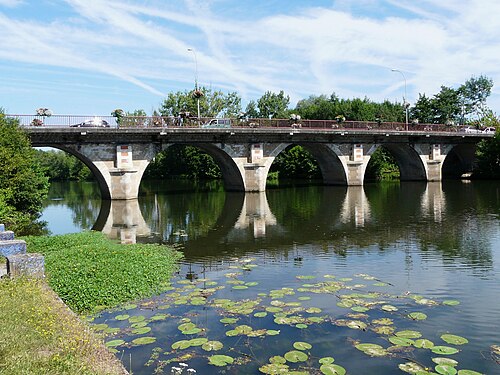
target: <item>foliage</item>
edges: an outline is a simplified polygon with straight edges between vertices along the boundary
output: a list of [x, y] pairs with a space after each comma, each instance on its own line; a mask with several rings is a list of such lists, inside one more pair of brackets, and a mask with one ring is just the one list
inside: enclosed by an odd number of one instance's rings
[[270, 172], [279, 172], [279, 177], [292, 178], [306, 178], [310, 179], [315, 178], [321, 178], [321, 173], [319, 167], [316, 161], [309, 151], [308, 151], [301, 146], [291, 146], [279, 154], [272, 165]]
[[431, 98], [426, 97], [425, 94], [419, 94], [419, 98], [411, 110], [411, 116], [416, 119], [421, 123], [459, 123], [463, 124], [472, 120], [475, 115], [479, 117], [487, 111], [486, 101], [490, 94], [493, 86], [493, 81], [485, 76], [481, 76], [477, 78], [472, 77], [459, 87], [455, 89], [441, 85], [441, 90]]
[[47, 197], [48, 187], [48, 180], [44, 175], [26, 133], [18, 125], [18, 121], [5, 116], [2, 110], [0, 109], [0, 146], [0, 221], [8, 225], [10, 229], [20, 234], [26, 233], [37, 228], [31, 227], [31, 222], [39, 218], [43, 200]]
[[164, 178], [170, 176], [181, 176], [196, 179], [215, 179], [221, 177], [220, 169], [211, 156], [194, 146], [178, 145], [173, 145], [166, 150], [158, 154], [145, 171], [145, 178]]
[[145, 298], [168, 288], [170, 276], [176, 267], [176, 262], [182, 255], [164, 246], [145, 244], [123, 245], [108, 240], [104, 234], [96, 232], [81, 233], [49, 237], [27, 237], [28, 248], [30, 252], [42, 253], [45, 257], [46, 272], [48, 277], [49, 284], [53, 289], [71, 309], [80, 313], [90, 311], [103, 307], [110, 307], [123, 302], [138, 298]]
[[290, 101], [290, 97], [281, 90], [278, 94], [269, 91], [265, 92], [263, 96], [257, 100], [257, 107], [259, 112], [257, 117], [266, 118], [287, 118], [287, 109]]
[[92, 173], [86, 165], [74, 156], [61, 151], [51, 150], [47, 151], [35, 150], [36, 155], [43, 170], [45, 175], [49, 178], [49, 181], [66, 181], [71, 180], [80, 181], [93, 179]]
[[123, 374], [123, 370], [119, 362], [104, 348], [102, 344], [81, 321], [64, 306], [53, 292], [41, 281], [17, 278], [12, 280], [4, 279], [0, 280], [0, 320], [2, 324], [2, 330], [0, 344], [0, 351], [2, 358], [1, 373], [13, 375], [30, 374], [75, 374], [86, 375]]
[[295, 110], [304, 118], [311, 119], [320, 119], [333, 120], [339, 118], [344, 118], [351, 121], [385, 121], [391, 122], [404, 121], [405, 117], [405, 113], [402, 104], [385, 101], [381, 103], [373, 102], [367, 98], [341, 99], [333, 93], [328, 97], [325, 95], [315, 96], [311, 96], [298, 102]]
[[[203, 92], [203, 96], [199, 97], [200, 113], [200, 117], [236, 117], [241, 111], [241, 99], [236, 92], [223, 93], [221, 90], [213, 90], [202, 86], [199, 90]], [[189, 112], [192, 114], [197, 114], [197, 99], [193, 97], [192, 92], [187, 90], [183, 92], [179, 91], [174, 93], [169, 93], [159, 109], [162, 116], [177, 116], [183, 112]]]
[[379, 147], [372, 155], [366, 169], [365, 176], [365, 180], [374, 180], [383, 181], [394, 180], [399, 178], [399, 169], [395, 160], [389, 152], [383, 147]]
[[494, 118], [489, 117], [487, 121], [489, 125], [487, 126], [496, 126], [496, 132], [493, 138], [482, 140], [477, 146], [476, 154], [477, 160], [477, 168], [474, 172], [475, 177], [496, 179], [500, 178], [500, 120], [493, 115]]

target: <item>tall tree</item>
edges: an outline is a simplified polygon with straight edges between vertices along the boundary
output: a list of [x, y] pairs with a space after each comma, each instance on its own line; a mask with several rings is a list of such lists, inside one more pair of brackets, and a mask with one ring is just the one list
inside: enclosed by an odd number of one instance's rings
[[[200, 87], [199, 91], [203, 92], [203, 96], [199, 97], [200, 113], [200, 117], [234, 117], [241, 112], [241, 99], [236, 92], [223, 93], [222, 91], [214, 90], [204, 87]], [[159, 112], [164, 116], [177, 116], [183, 112], [189, 112], [192, 114], [197, 114], [197, 98], [193, 95], [193, 91], [186, 91], [181, 92], [169, 93], [159, 108]]]
[[39, 164], [28, 137], [20, 127], [17, 120], [5, 116], [4, 111], [0, 109], [0, 154], [0, 221], [8, 225], [20, 234], [29, 232], [32, 222], [39, 218], [43, 201], [47, 197], [48, 187], [48, 178], [44, 176], [43, 171]]
[[461, 100], [462, 119], [469, 116], [481, 116], [486, 109], [486, 99], [490, 96], [493, 85], [493, 80], [482, 75], [478, 77], [472, 77], [463, 84], [458, 90]]
[[269, 91], [265, 92], [263, 96], [257, 100], [257, 105], [259, 112], [259, 117], [266, 118], [268, 117], [273, 118], [285, 118], [287, 114], [287, 109], [290, 101], [290, 97], [281, 90], [278, 94]]

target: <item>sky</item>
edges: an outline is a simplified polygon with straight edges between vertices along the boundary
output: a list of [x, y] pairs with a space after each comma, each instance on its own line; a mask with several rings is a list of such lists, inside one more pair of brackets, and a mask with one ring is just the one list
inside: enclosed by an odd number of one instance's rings
[[308, 96], [334, 93], [341, 98], [367, 97], [374, 101], [388, 100], [402, 102], [404, 97], [412, 104], [424, 93], [432, 98], [442, 85], [457, 88], [471, 77], [487, 76], [496, 83], [487, 104], [496, 113], [500, 108], [500, 0], [320, 0], [316, 1], [296, 0], [0, 0], [0, 106], [9, 114], [34, 114], [38, 107], [49, 108], [54, 114], [109, 115], [116, 107], [130, 112], [141, 108], [149, 114], [159, 107], [168, 93], [193, 89], [195, 84], [226, 92], [238, 92], [244, 108], [250, 100], [258, 100], [266, 91], [277, 92], [283, 90], [291, 99], [290, 107]]

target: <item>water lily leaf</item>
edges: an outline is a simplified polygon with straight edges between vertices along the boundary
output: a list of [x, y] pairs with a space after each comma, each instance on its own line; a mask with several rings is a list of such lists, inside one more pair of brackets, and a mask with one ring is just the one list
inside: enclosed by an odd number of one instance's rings
[[244, 285], [236, 285], [232, 287], [232, 289], [239, 290], [248, 289], [248, 286]]
[[268, 336], [274, 336], [279, 334], [280, 332], [280, 330], [267, 330], [266, 333]]
[[444, 346], [435, 346], [431, 349], [433, 353], [444, 355], [451, 355], [456, 353], [460, 351], [456, 348]]
[[493, 354], [498, 355], [500, 356], [500, 345], [491, 345], [490, 349]]
[[434, 347], [434, 343], [432, 341], [425, 339], [419, 339], [414, 341], [414, 346], [418, 348], [422, 348], [429, 349]]
[[455, 360], [450, 358], [440, 357], [434, 357], [436, 358], [432, 358], [432, 361], [437, 364], [440, 364], [452, 366], [454, 367], [458, 365], [458, 362]]
[[106, 329], [107, 327], [108, 329], [108, 324], [102, 323], [100, 324], [98, 324], [92, 325], [93, 330], [97, 331], [101, 331]]
[[234, 318], [226, 317], [221, 319], [220, 318], [220, 322], [226, 324], [232, 324], [236, 323], [239, 319], [238, 318]]
[[453, 375], [457, 374], [457, 370], [453, 367], [452, 366], [441, 364], [443, 365], [437, 365], [435, 368], [436, 372], [443, 375]]
[[258, 312], [254, 314], [254, 317], [260, 317], [258, 318], [266, 317], [268, 313], [266, 312]]
[[208, 341], [202, 344], [202, 349], [206, 351], [215, 351], [219, 350], [223, 348], [223, 343], [219, 341]]
[[293, 350], [286, 353], [285, 352], [284, 358], [289, 362], [295, 363], [299, 362], [303, 362], [307, 360], [308, 359], [308, 355], [305, 353], [301, 351], [295, 350]]
[[141, 315], [136, 315], [138, 316], [133, 316], [127, 319], [131, 323], [136, 323], [141, 322], [145, 320], [145, 317]]
[[413, 312], [409, 314], [408, 313], [408, 317], [414, 320], [423, 320], [427, 319], [427, 315], [423, 313], [419, 312]]
[[334, 358], [332, 357], [322, 357], [324, 358], [320, 358], [319, 361], [320, 364], [330, 364], [334, 363]]
[[382, 310], [390, 312], [397, 311], [398, 311], [398, 308], [392, 305], [383, 305], [381, 308]]
[[389, 285], [389, 284], [382, 282], [376, 282], [378, 283], [374, 283], [373, 286], [384, 287]]
[[391, 337], [389, 337], [389, 341], [393, 344], [397, 346], [410, 346], [414, 344], [414, 341], [410, 339], [401, 337], [393, 336]]
[[296, 278], [302, 280], [306, 280], [315, 279], [316, 277], [317, 276], [309, 275], [299, 275], [297, 276], [296, 277]]
[[253, 328], [247, 325], [242, 325], [235, 327], [235, 331], [239, 333], [238, 334], [247, 334], [251, 332], [252, 332]]
[[342, 375], [346, 374], [346, 369], [341, 366], [334, 364], [322, 364], [320, 368], [321, 373], [327, 375]]
[[346, 325], [348, 327], [352, 329], [358, 329], [363, 330], [367, 328], [367, 324], [363, 322], [359, 321], [358, 321], [352, 320], [354, 321], [348, 321]]
[[253, 281], [255, 282], [248, 282], [243, 285], [245, 285], [249, 287], [258, 285], [260, 283]]
[[174, 350], [181, 349], [186, 349], [190, 347], [191, 345], [189, 340], [179, 340], [181, 341], [174, 342], [171, 346], [171, 348]]
[[226, 331], [225, 335], [229, 337], [239, 336], [237, 335], [239, 335], [238, 331], [234, 330], [228, 330], [230, 331]]
[[269, 306], [270, 307], [266, 307], [266, 311], [271, 313], [275, 313], [283, 311], [283, 309], [281, 307]]
[[194, 323], [190, 322], [185, 322], [187, 323], [183, 323], [178, 326], [178, 329], [181, 331], [189, 330], [196, 327], [196, 325]]
[[312, 314], [317, 313], [321, 313], [322, 310], [320, 308], [314, 307], [310, 307], [305, 310], [306, 312]]
[[201, 346], [209, 341], [208, 340], [207, 338], [196, 338], [194, 339], [189, 340], [190, 346]]
[[187, 330], [181, 331], [183, 335], [184, 334], [187, 335], [191, 335], [199, 333], [202, 331], [200, 328], [194, 327], [196, 328], [194, 328]]
[[149, 327], [138, 327], [140, 328], [136, 328], [131, 331], [132, 334], [137, 335], [143, 334], [147, 333], [151, 331], [151, 328]]
[[462, 345], [468, 343], [468, 341], [467, 339], [460, 336], [449, 334], [443, 334], [441, 337], [444, 341], [450, 344], [457, 345]]
[[112, 340], [105, 343], [105, 346], [108, 347], [116, 347], [121, 345], [125, 343], [125, 341], [121, 339], [115, 339], [117, 340]]
[[131, 324], [131, 328], [139, 328], [144, 327], [148, 325], [148, 322], [144, 321], [140, 322]]
[[408, 330], [402, 330], [404, 331], [399, 331], [395, 333], [396, 336], [404, 338], [411, 338], [411, 339], [415, 338], [419, 338], [422, 336], [420, 332], [416, 331]]
[[308, 328], [308, 325], [301, 323], [297, 324], [296, 323], [295, 327], [300, 329], [304, 329]]
[[264, 336], [267, 332], [267, 330], [265, 329], [261, 329], [257, 330], [254, 330], [248, 333], [247, 334], [248, 337], [257, 337]]
[[288, 373], [288, 365], [278, 363], [272, 364], [273, 363], [269, 364], [266, 364], [260, 367], [259, 370], [261, 373], [268, 374], [284, 374]]
[[219, 367], [226, 366], [233, 363], [234, 361], [235, 360], [231, 357], [226, 355], [214, 355], [209, 357], [208, 356], [209, 364], [214, 365]]
[[375, 326], [377, 327], [373, 327], [372, 330], [377, 333], [383, 335], [390, 335], [394, 333], [394, 327], [390, 326]]
[[394, 323], [392, 319], [388, 318], [381, 318], [379, 319], [375, 319], [371, 322], [374, 324], [385, 325], [393, 325]]
[[357, 312], [364, 312], [369, 311], [369, 308], [362, 306], [355, 306], [350, 309]]
[[308, 343], [304, 342], [295, 342], [293, 345], [294, 348], [298, 350], [304, 351], [306, 350], [310, 350], [312, 347], [312, 345]]
[[302, 296], [297, 298], [302, 301], [309, 300], [312, 298], [308, 296]]
[[345, 278], [340, 278], [339, 281], [346, 282], [352, 281], [354, 279], [347, 277], [343, 277]]
[[280, 356], [274, 356], [270, 358], [269, 357], [269, 362], [273, 364], [284, 364], [286, 363], [286, 359], [284, 357]]
[[388, 353], [386, 349], [377, 344], [366, 343], [363, 343], [355, 345], [355, 348], [361, 351], [370, 356], [375, 357], [386, 356]]
[[116, 320], [120, 321], [129, 319], [130, 315], [126, 314], [123, 314], [115, 316], [115, 320]]
[[461, 303], [457, 300], [446, 300], [442, 302], [444, 304], [442, 305], [454, 306], [458, 305]]
[[484, 375], [484, 374], [471, 370], [463, 369], [462, 369], [458, 371], [458, 375]]
[[406, 362], [408, 363], [400, 364], [398, 365], [399, 369], [403, 371], [411, 374], [415, 374], [419, 372], [420, 371], [425, 371], [425, 369], [421, 366], [413, 362]]
[[137, 307], [137, 305], [135, 304], [127, 304], [122, 307], [125, 310], [129, 310], [136, 309]]
[[163, 320], [169, 317], [168, 316], [167, 314], [157, 314], [153, 316], [149, 319], [152, 321], [156, 321]]
[[131, 341], [135, 345], [144, 345], [153, 343], [157, 340], [156, 339], [155, 337], [140, 337], [142, 338], [138, 338]]

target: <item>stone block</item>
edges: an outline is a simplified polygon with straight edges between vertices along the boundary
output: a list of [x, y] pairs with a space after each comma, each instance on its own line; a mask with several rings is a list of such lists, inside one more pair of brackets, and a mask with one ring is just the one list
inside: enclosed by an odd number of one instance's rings
[[10, 255], [18, 254], [22, 254], [26, 253], [26, 242], [22, 240], [9, 240], [5, 241], [0, 241], [0, 255], [6, 257]]
[[25, 276], [37, 278], [44, 278], [44, 256], [40, 254], [32, 253], [27, 254], [18, 254], [7, 256], [7, 273], [12, 277]]
[[14, 240], [14, 232], [12, 231], [0, 231], [0, 241]]

